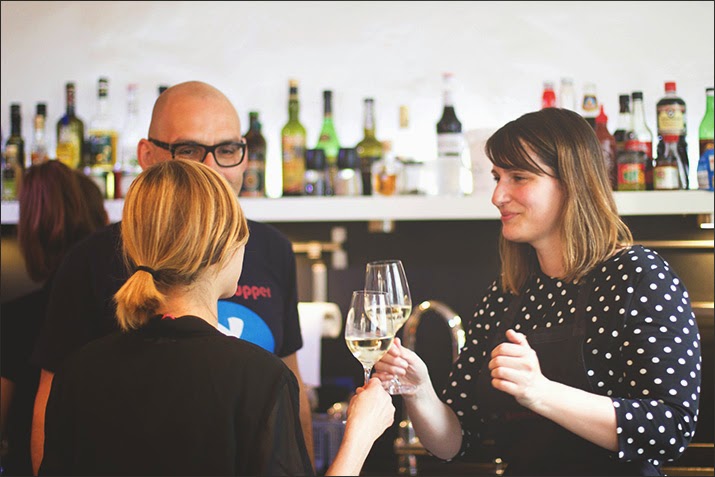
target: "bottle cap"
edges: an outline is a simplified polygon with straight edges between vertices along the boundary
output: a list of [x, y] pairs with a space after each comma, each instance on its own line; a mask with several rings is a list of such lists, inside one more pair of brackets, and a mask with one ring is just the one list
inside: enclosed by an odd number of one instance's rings
[[46, 117], [47, 107], [46, 103], [41, 102], [36, 104], [36, 115], [40, 115], [41, 116]]
[[354, 148], [340, 148], [338, 154], [337, 159], [338, 169], [360, 169], [360, 160], [357, 154], [357, 150]]
[[665, 92], [675, 92], [676, 90], [676, 83], [674, 82], [665, 82]]
[[643, 93], [640, 91], [636, 91], [632, 92], [632, 97], [634, 100], [637, 99], [643, 99]]
[[600, 111], [598, 115], [595, 119], [596, 124], [607, 124], [608, 117], [607, 116], [604, 111], [604, 109], [603, 105], [600, 105]]
[[326, 164], [326, 160], [325, 153], [323, 149], [306, 149], [305, 154], [305, 159], [306, 169], [311, 170], [321, 170], [325, 169]]

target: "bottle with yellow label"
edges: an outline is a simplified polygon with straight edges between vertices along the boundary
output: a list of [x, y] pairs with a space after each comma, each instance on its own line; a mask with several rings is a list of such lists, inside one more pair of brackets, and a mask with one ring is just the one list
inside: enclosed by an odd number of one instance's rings
[[288, 107], [289, 119], [282, 129], [281, 134], [282, 160], [282, 169], [283, 181], [282, 192], [283, 196], [293, 196], [302, 195], [304, 191], [306, 132], [304, 127], [299, 120], [298, 82], [294, 79], [289, 80], [289, 96]]

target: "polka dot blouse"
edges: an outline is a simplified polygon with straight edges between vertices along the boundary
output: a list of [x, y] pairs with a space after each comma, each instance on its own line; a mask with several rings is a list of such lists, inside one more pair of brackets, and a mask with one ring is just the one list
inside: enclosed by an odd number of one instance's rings
[[[621, 461], [649, 460], [655, 465], [675, 459], [683, 452], [692, 438], [696, 426], [701, 376], [700, 338], [686, 289], [666, 261], [655, 252], [637, 244], [609, 259], [593, 272], [593, 287], [585, 310], [587, 326], [583, 349], [588, 378], [595, 393], [611, 397], [617, 418], [618, 452], [613, 456]], [[473, 445], [485, 416], [479, 410], [479, 398], [471, 390], [483, 364], [491, 352], [488, 347], [494, 333], [504, 337], [506, 329], [499, 323], [508, 308], [512, 295], [502, 293], [495, 281], [466, 325], [467, 339], [441, 398], [455, 411], [462, 425], [463, 439], [460, 455], [464, 455]], [[514, 328], [528, 336], [530, 331], [569, 324], [574, 320], [578, 286], [538, 273], [528, 282], [522, 307], [516, 318]]]

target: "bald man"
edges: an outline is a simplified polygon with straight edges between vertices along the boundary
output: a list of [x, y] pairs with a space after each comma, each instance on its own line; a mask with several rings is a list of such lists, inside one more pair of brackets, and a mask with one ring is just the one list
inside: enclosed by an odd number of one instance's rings
[[[68, 253], [54, 281], [45, 322], [33, 354], [33, 363], [43, 368], [35, 402], [31, 445], [33, 470], [37, 474], [43, 455], [45, 409], [54, 373], [69, 354], [92, 340], [118, 330], [113, 297], [129, 275], [122, 258], [120, 228], [117, 222], [81, 242]], [[300, 402], [300, 416], [307, 447], [312, 461], [313, 457], [311, 412], [298, 367], [296, 351], [303, 346], [298, 319], [295, 258], [290, 241], [274, 227], [249, 220], [250, 237], [246, 247], [243, 270], [234, 298], [219, 301], [219, 329], [226, 334], [250, 341], [279, 356], [292, 371], [301, 385]], [[192, 81], [176, 85], [161, 93], [154, 106], [147, 138], [140, 140], [137, 149], [139, 163], [144, 169], [156, 163], [179, 158], [201, 161], [226, 177], [238, 197], [247, 163], [245, 141], [242, 136], [240, 120], [235, 108], [224, 94], [206, 83]], [[191, 392], [191, 383], [187, 383], [187, 393]]]

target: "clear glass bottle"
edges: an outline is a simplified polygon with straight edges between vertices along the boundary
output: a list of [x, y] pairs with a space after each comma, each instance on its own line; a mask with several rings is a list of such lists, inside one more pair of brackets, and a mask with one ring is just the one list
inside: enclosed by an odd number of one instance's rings
[[399, 126], [393, 142], [393, 148], [395, 159], [399, 162], [402, 167], [402, 174], [398, 186], [398, 193], [408, 195], [416, 195], [421, 194], [421, 178], [423, 170], [423, 162], [422, 162], [414, 141], [415, 137], [410, 128], [409, 109], [407, 105], [401, 105], [399, 108]]
[[240, 196], [245, 197], [262, 197], [266, 196], [265, 185], [266, 157], [266, 141], [261, 131], [262, 127], [258, 111], [249, 111], [249, 128], [245, 135], [245, 139], [247, 144], [247, 164], [244, 174], [242, 187], [240, 192]]
[[45, 124], [46, 122], [46, 103], [37, 103], [36, 108], [36, 113], [34, 119], [34, 130], [33, 141], [30, 152], [31, 164], [40, 164], [49, 160], [48, 148], [47, 147]]
[[636, 91], [631, 94], [632, 106], [632, 117], [631, 126], [627, 134], [625, 146], [625, 151], [635, 152], [640, 151], [646, 155], [644, 175], [645, 173], [646, 190], [653, 190], [653, 135], [645, 120], [645, 110], [643, 100], [643, 93], [640, 91]]
[[298, 94], [298, 81], [292, 78], [289, 82], [288, 120], [281, 130], [283, 192], [283, 196], [298, 196], [303, 194], [304, 189], [306, 131], [299, 119], [299, 112], [300, 108]]
[[364, 98], [364, 107], [363, 126], [364, 134], [363, 138], [356, 146], [358, 156], [361, 162], [361, 171], [363, 182], [363, 195], [372, 195], [372, 182], [371, 173], [373, 164], [382, 159], [382, 144], [376, 138], [376, 127], [374, 109], [374, 98]]
[[97, 98], [97, 107], [96, 112], [91, 120], [88, 135], [88, 140], [90, 151], [90, 161], [89, 166], [92, 171], [101, 171], [108, 172], [113, 171], [117, 159], [118, 139], [118, 134], [110, 114], [109, 91], [109, 80], [105, 77], [100, 77], [98, 81]]
[[583, 91], [583, 96], [581, 106], [581, 115], [595, 130], [596, 124], [596, 118], [599, 113], [599, 105], [596, 90], [596, 84], [589, 82], [584, 84]]
[[678, 147], [679, 135], [675, 134], [668, 134], [663, 137], [664, 142], [663, 153], [656, 158], [653, 175], [653, 184], [655, 190], [675, 190], [684, 188], [685, 181], [687, 175], [685, 171], [679, 154]]
[[577, 112], [576, 104], [577, 103], [573, 80], [568, 77], [563, 77], [561, 80], [558, 96], [558, 105], [560, 108], [567, 109]]
[[140, 126], [139, 120], [138, 93], [138, 85], [134, 83], [127, 84], [127, 107], [126, 114], [120, 137], [120, 157], [116, 165], [114, 173], [115, 191], [114, 198], [124, 198], [131, 184], [137, 176], [141, 173], [142, 169], [138, 162], [137, 153], [138, 144], [143, 136]]
[[382, 142], [383, 153], [382, 154], [382, 159], [374, 163], [372, 167], [373, 191], [374, 195], [385, 196], [389, 196], [396, 195], [399, 189], [402, 169], [402, 165], [397, 161], [392, 152], [392, 142], [387, 140]]
[[323, 150], [325, 154], [328, 174], [326, 184], [326, 195], [333, 195], [335, 177], [338, 169], [337, 164], [337, 155], [340, 148], [340, 143], [334, 126], [332, 108], [332, 90], [325, 90], [323, 93], [323, 121], [319, 138], [315, 148]]
[[84, 121], [79, 118], [76, 114], [75, 95], [75, 85], [72, 81], [65, 84], [66, 109], [65, 114], [57, 121], [56, 128], [56, 153], [57, 159], [72, 169], [78, 169], [83, 167], [85, 146], [85, 132]]

